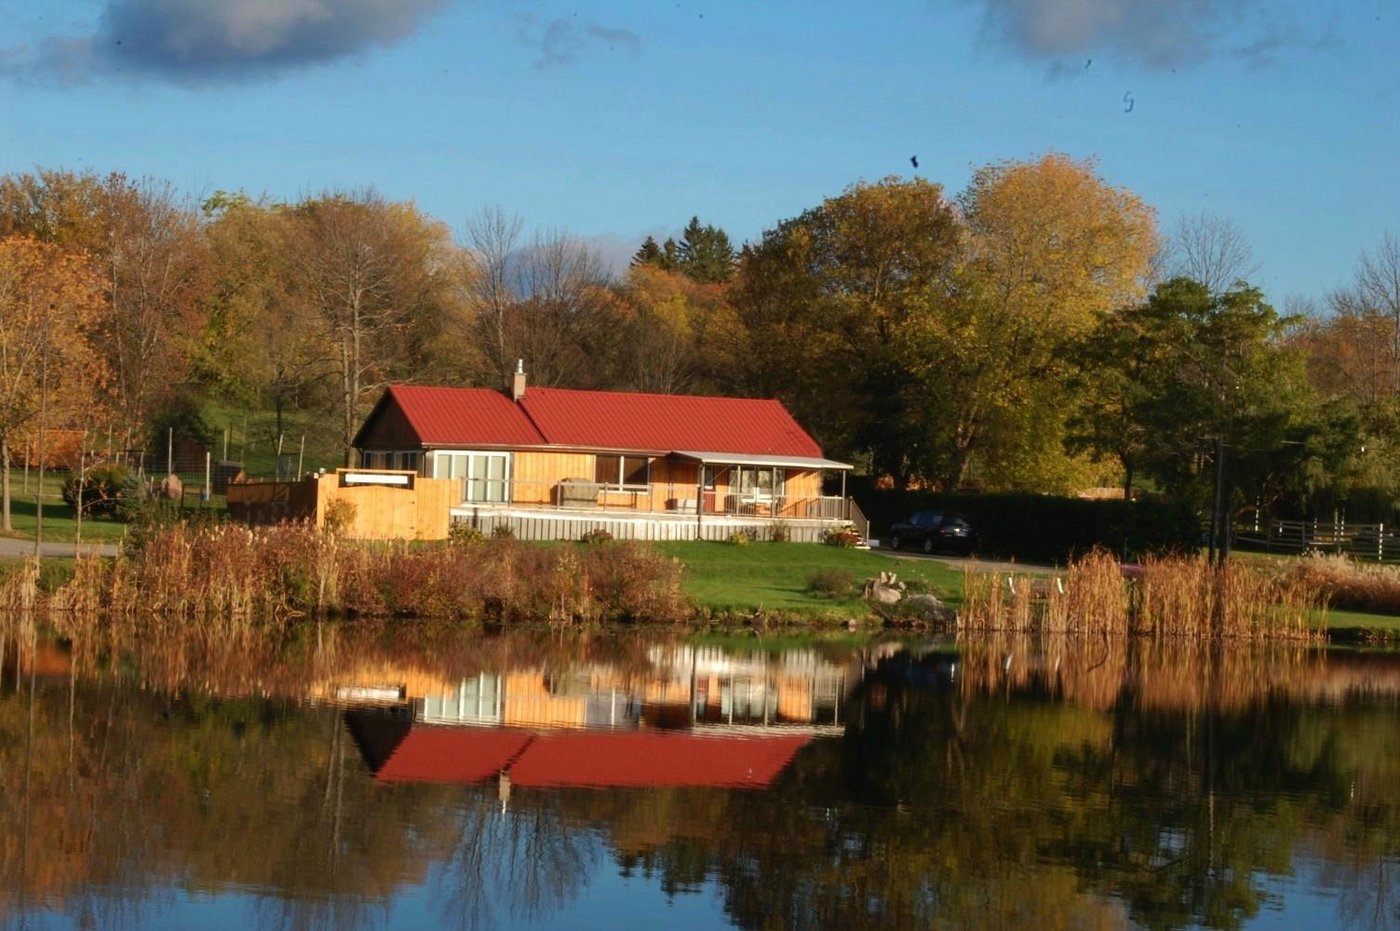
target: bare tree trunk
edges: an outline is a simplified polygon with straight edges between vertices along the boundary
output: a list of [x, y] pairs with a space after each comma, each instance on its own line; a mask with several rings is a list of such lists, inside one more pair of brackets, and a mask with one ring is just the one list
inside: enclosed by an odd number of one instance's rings
[[0, 497], [1, 501], [0, 505], [3, 515], [0, 519], [0, 526], [6, 532], [13, 531], [11, 513], [11, 479], [10, 472], [11, 460], [8, 436], [0, 436]]

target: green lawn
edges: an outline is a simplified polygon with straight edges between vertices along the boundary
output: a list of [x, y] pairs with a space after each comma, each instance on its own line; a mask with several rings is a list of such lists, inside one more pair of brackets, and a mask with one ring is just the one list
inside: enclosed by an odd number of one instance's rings
[[[272, 410], [246, 412], [236, 406], [209, 401], [202, 407], [202, 415], [215, 434], [215, 442], [211, 450], [215, 459], [226, 458], [243, 463], [245, 473], [250, 477], [271, 478], [276, 474], [278, 428], [275, 414]], [[324, 413], [293, 410], [284, 413], [281, 429], [283, 457], [290, 457], [289, 467], [294, 471], [300, 458], [303, 473], [320, 468], [333, 469], [343, 465], [343, 455], [337, 443], [336, 422]], [[228, 437], [227, 450], [224, 443], [225, 433]]]
[[1328, 615], [1328, 626], [1329, 638], [1336, 642], [1355, 642], [1373, 640], [1400, 640], [1400, 617], [1339, 610], [1329, 610]]
[[[46, 473], [43, 486], [43, 538], [45, 542], [74, 542], [77, 537], [78, 525], [74, 509], [62, 500], [62, 486], [67, 477], [66, 473]], [[12, 532], [3, 535], [26, 540], [35, 540], [38, 521], [37, 492], [39, 487], [37, 473], [31, 473], [29, 480], [29, 492], [25, 493], [23, 475], [14, 472], [11, 483], [11, 514]], [[84, 543], [115, 543], [123, 540], [128, 525], [108, 518], [87, 517], [82, 521], [81, 538]], [[197, 498], [196, 491], [187, 486], [188, 504], [193, 506]], [[216, 497], [206, 506], [218, 509], [222, 507], [223, 497]]]
[[[716, 614], [735, 613], [749, 614], [757, 610], [798, 614], [814, 618], [863, 617], [869, 614], [869, 607], [859, 598], [860, 583], [884, 571], [897, 573], [901, 580], [917, 584], [954, 606], [961, 601], [962, 573], [939, 561], [899, 559], [873, 552], [812, 544], [753, 543], [739, 546], [712, 542], [675, 542], [656, 544], [666, 554], [680, 559], [685, 567], [683, 584], [688, 597], [698, 606]], [[847, 572], [855, 584], [854, 595], [844, 598], [827, 597], [807, 591], [812, 575], [822, 569]]]

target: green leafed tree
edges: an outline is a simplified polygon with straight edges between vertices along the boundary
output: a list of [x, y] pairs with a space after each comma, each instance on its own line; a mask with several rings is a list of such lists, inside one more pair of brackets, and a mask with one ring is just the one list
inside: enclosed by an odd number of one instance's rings
[[1113, 457], [1123, 470], [1126, 489], [1139, 474], [1151, 478], [1162, 490], [1206, 507], [1215, 478], [1214, 452], [1218, 438], [1227, 464], [1227, 487], [1234, 490], [1235, 505], [1266, 506], [1284, 496], [1304, 496], [1344, 465], [1350, 443], [1338, 440], [1341, 420], [1320, 407], [1308, 383], [1303, 356], [1283, 340], [1287, 324], [1255, 288], [1243, 284], [1218, 295], [1192, 279], [1178, 278], [1160, 284], [1145, 302], [1117, 313], [1102, 315], [1094, 331], [1081, 340], [1079, 359], [1090, 387], [1075, 422], [1077, 439], [1100, 455]]
[[861, 183], [765, 233], [760, 242], [744, 251], [733, 300], [748, 333], [740, 391], [782, 398], [835, 455], [868, 458], [873, 468], [905, 484], [916, 473], [919, 449], [924, 442], [922, 412], [911, 406], [911, 385], [922, 370], [928, 320], [944, 311], [953, 285], [962, 237], [954, 208], [936, 183], [888, 178], [878, 183]]

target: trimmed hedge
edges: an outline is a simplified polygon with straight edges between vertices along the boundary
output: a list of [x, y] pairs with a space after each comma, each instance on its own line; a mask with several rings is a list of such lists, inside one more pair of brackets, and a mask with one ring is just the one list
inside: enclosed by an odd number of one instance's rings
[[886, 536], [891, 525], [922, 509], [944, 509], [964, 515], [973, 525], [980, 538], [979, 555], [1059, 564], [1098, 547], [1135, 559], [1147, 553], [1195, 550], [1201, 535], [1200, 521], [1183, 504], [1155, 499], [1142, 499], [1127, 503], [1120, 500], [1091, 500], [1022, 493], [971, 493], [903, 492], [860, 487], [856, 479], [850, 492], [869, 519], [875, 537]]

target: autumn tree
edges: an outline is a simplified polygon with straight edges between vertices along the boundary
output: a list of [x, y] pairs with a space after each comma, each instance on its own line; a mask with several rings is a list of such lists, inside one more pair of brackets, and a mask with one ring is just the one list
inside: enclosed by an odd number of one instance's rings
[[1350, 322], [1355, 328], [1376, 338], [1376, 344], [1368, 350], [1373, 354], [1367, 361], [1367, 371], [1363, 383], [1369, 396], [1366, 401], [1400, 397], [1400, 241], [1387, 233], [1378, 249], [1362, 255], [1352, 283], [1330, 295], [1330, 304], [1335, 315]]
[[449, 312], [450, 281], [444, 259], [448, 241], [446, 229], [422, 216], [412, 205], [388, 202], [371, 192], [356, 194], [332, 193], [302, 202], [291, 209], [288, 246], [296, 264], [291, 276], [296, 299], [306, 301], [316, 317], [321, 339], [334, 369], [341, 444], [350, 463], [351, 442], [365, 412], [367, 399], [392, 378], [416, 375], [426, 349], [436, 340]]
[[106, 374], [98, 341], [106, 305], [99, 280], [85, 255], [31, 238], [11, 236], [0, 240], [0, 471], [3, 530], [11, 531], [10, 464], [14, 439], [24, 433], [54, 426], [73, 426], [85, 423], [99, 401]]
[[112, 374], [110, 388], [128, 446], [140, 435], [153, 409], [160, 405], [170, 390], [188, 378], [194, 340], [202, 332], [205, 264], [198, 215], [178, 197], [170, 185], [151, 180], [131, 180], [124, 175], [43, 171], [0, 179], [0, 235], [26, 235], [67, 248], [87, 251], [100, 273], [109, 308], [101, 344]]
[[1166, 244], [1165, 264], [1168, 278], [1188, 278], [1202, 284], [1212, 293], [1223, 293], [1236, 283], [1250, 278], [1258, 268], [1250, 242], [1236, 223], [1212, 213], [1203, 212], [1181, 217], [1176, 223]]
[[924, 403], [939, 405], [944, 423], [932, 472], [946, 488], [963, 483], [974, 455], [979, 457], [983, 482], [1004, 487], [1069, 487], [1077, 476], [1064, 454], [1065, 420], [1069, 408], [1070, 343], [1093, 327], [1098, 314], [1135, 303], [1144, 293], [1153, 255], [1159, 249], [1152, 210], [1131, 192], [1107, 184], [1097, 175], [1094, 164], [1052, 153], [1034, 162], [1008, 162], [979, 169], [960, 201], [969, 236], [966, 261], [961, 265], [955, 315], [935, 336], [943, 349], [933, 356], [944, 363], [926, 376], [934, 388]]
[[205, 202], [205, 235], [210, 258], [210, 287], [207, 299], [207, 324], [199, 345], [198, 368], [202, 382], [226, 397], [254, 405], [270, 405], [275, 413], [277, 434], [282, 434], [285, 413], [326, 396], [325, 382], [334, 372], [334, 357], [322, 336], [319, 316], [297, 288], [297, 266], [292, 247], [295, 230], [292, 212], [282, 205], [256, 202], [242, 194], [217, 193]]
[[905, 483], [916, 473], [923, 439], [922, 412], [911, 405], [911, 389], [920, 369], [921, 335], [947, 304], [960, 251], [960, 230], [954, 209], [937, 184], [889, 178], [877, 183], [857, 185], [765, 233], [760, 242], [745, 251], [732, 300], [748, 333], [738, 389], [748, 393], [782, 398], [835, 456], [869, 456], [874, 469]]
[[656, 393], [703, 393], [720, 391], [718, 383], [733, 366], [741, 330], [723, 286], [700, 284], [687, 276], [643, 263], [632, 266], [625, 279], [612, 288], [612, 312], [617, 338], [604, 347], [609, 387]]
[[480, 355], [476, 380], [503, 386], [518, 360], [523, 360], [533, 384], [584, 386], [595, 385], [598, 373], [592, 360], [613, 338], [607, 323], [608, 276], [598, 255], [579, 239], [561, 231], [541, 232], [526, 240], [521, 219], [490, 208], [468, 222], [463, 250], [463, 276], [469, 333]]

